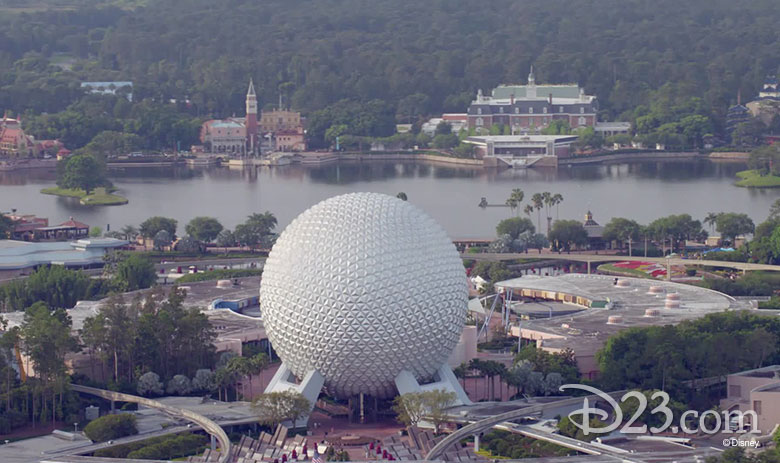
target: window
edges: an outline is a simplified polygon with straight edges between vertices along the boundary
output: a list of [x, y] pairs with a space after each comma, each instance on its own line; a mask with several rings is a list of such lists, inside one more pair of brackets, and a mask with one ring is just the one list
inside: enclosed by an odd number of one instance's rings
[[586, 118], [584, 117], [579, 117], [579, 121], [578, 121], [580, 126], [584, 126], [586, 123]]
[[476, 125], [481, 127], [482, 125], [483, 127], [483, 119], [481, 118], [477, 118], [476, 121]]
[[580, 113], [583, 114], [584, 114], [585, 110], [585, 108], [584, 107], [580, 107]]
[[533, 112], [533, 107], [529, 107], [529, 114], [533, 114], [534, 110]]
[[477, 114], [481, 115], [482, 113], [482, 108], [478, 108], [477, 110]]
[[519, 107], [515, 107], [515, 114], [519, 114]]
[[564, 112], [564, 108], [563, 106], [559, 106], [559, 113], [563, 113]]
[[549, 109], [545, 106], [543, 109], [543, 113], [546, 114], [547, 114], [548, 110]]
[[504, 109], [505, 108], [501, 107], [499, 108], [499, 112], [503, 114], [504, 113]]

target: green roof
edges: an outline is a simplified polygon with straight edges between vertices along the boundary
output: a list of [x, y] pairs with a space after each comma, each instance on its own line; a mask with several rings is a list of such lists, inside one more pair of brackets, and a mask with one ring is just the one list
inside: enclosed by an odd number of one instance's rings
[[[536, 85], [538, 98], [546, 98], [550, 93], [555, 98], [579, 98], [579, 86], [575, 84], [566, 84], [564, 85]], [[493, 89], [492, 98], [506, 99], [510, 98], [513, 93], [516, 98], [525, 98], [527, 85], [502, 85]]]

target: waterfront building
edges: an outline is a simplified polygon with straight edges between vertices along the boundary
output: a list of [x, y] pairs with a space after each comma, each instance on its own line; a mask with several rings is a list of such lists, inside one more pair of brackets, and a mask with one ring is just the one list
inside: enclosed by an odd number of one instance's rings
[[776, 76], [770, 76], [766, 78], [762, 89], [759, 93], [758, 98], [746, 104], [746, 105], [753, 117], [759, 118], [765, 125], [769, 125], [774, 117], [780, 115], [780, 85]]
[[306, 148], [303, 128], [299, 126], [299, 127], [292, 129], [279, 131], [275, 133], [276, 149], [278, 151], [282, 151], [286, 152], [293, 151], [304, 151]]
[[132, 102], [133, 98], [133, 83], [130, 81], [94, 81], [90, 82], [82, 82], [81, 85], [86, 91], [93, 94], [108, 95], [116, 95], [118, 94], [125, 97], [128, 101]]
[[458, 134], [462, 130], [468, 128], [468, 114], [464, 113], [446, 113], [439, 117], [430, 119], [421, 125], [421, 132], [432, 137], [435, 135], [436, 129], [441, 122], [445, 122], [451, 125], [452, 133]]
[[274, 133], [285, 131], [294, 130], [302, 126], [301, 116], [300, 112], [280, 109], [276, 109], [271, 111], [262, 111], [260, 122], [260, 127], [263, 133]]
[[468, 137], [463, 141], [466, 143], [475, 146], [476, 157], [484, 159], [485, 165], [508, 165], [512, 167], [528, 167], [532, 165], [557, 165], [557, 158], [568, 158], [573, 151], [572, 144], [578, 139], [577, 135], [488, 135]]
[[275, 149], [281, 151], [305, 151], [304, 133], [299, 112], [276, 110], [262, 113], [258, 120], [258, 103], [253, 81], [250, 80], [245, 102], [246, 116], [209, 120], [204, 122], [201, 127], [200, 139], [204, 146], [204, 150], [208, 152], [239, 157], [259, 155], [263, 151]]
[[512, 134], [534, 133], [546, 127], [554, 120], [564, 120], [573, 128], [595, 126], [597, 121], [598, 102], [595, 96], [585, 94], [585, 89], [576, 84], [537, 85], [532, 66], [527, 85], [501, 85], [495, 88], [490, 96], [483, 95], [480, 89], [468, 110], [468, 127], [481, 131], [488, 131], [495, 125], [510, 127]]
[[208, 120], [202, 124], [200, 137], [205, 146], [207, 151], [220, 154], [227, 154], [237, 156], [242, 156], [246, 154], [247, 142], [246, 128], [243, 121], [230, 118], [221, 120]]
[[24, 157], [24, 158], [35, 157], [54, 156], [66, 151], [62, 143], [58, 140], [37, 140], [32, 136], [25, 133], [23, 129], [21, 119], [11, 118], [6, 112], [1, 120], [0, 118], [0, 156], [17, 158]]

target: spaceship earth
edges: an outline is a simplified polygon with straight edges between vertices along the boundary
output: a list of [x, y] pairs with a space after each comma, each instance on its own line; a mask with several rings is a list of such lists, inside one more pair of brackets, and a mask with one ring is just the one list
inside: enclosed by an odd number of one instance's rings
[[299, 379], [314, 369], [324, 375], [327, 392], [339, 397], [348, 397], [363, 393], [382, 399], [396, 394], [394, 379], [402, 370], [408, 370], [420, 381], [428, 380], [446, 360], [458, 341], [466, 316], [468, 292], [465, 271], [456, 249], [442, 228], [420, 209], [395, 197], [374, 193], [351, 193], [324, 200], [299, 215], [278, 238], [264, 266], [260, 295], [260, 307], [267, 334], [278, 355]]

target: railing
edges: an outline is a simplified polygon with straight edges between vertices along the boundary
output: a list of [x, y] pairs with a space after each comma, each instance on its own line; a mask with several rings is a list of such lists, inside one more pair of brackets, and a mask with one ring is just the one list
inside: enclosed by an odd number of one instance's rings
[[231, 459], [232, 451], [232, 445], [227, 435], [220, 425], [208, 418], [193, 412], [189, 410], [173, 407], [154, 400], [123, 393], [74, 384], [70, 387], [74, 391], [97, 396], [112, 401], [128, 402], [142, 405], [162, 411], [167, 414], [174, 417], [187, 419], [197, 424], [219, 441], [221, 449], [220, 463], [226, 463]]

